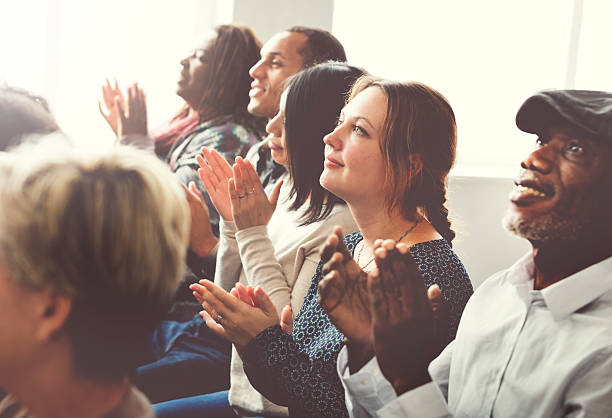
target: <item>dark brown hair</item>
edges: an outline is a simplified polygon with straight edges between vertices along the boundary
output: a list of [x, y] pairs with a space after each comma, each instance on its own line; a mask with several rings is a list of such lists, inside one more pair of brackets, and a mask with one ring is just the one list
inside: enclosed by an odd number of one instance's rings
[[321, 29], [302, 26], [294, 26], [286, 30], [289, 32], [300, 33], [307, 36], [308, 40], [298, 51], [302, 57], [303, 61], [303, 69], [320, 63], [329, 61], [346, 62], [346, 56], [344, 48], [337, 38], [333, 36], [330, 32]]
[[[349, 100], [362, 91], [370, 87], [379, 88], [387, 98], [387, 111], [382, 134], [381, 151], [386, 164], [386, 182], [384, 186], [387, 192], [387, 199], [389, 211], [399, 208], [402, 215], [409, 219], [418, 211], [427, 218], [440, 234], [450, 243], [455, 235], [448, 217], [448, 211], [445, 206], [447, 176], [455, 160], [457, 139], [455, 117], [451, 106], [443, 95], [422, 83], [412, 82], [397, 82], [364, 76], [354, 84]], [[421, 170], [412, 162], [418, 157], [423, 164]]]
[[[252, 30], [245, 26], [229, 24], [215, 27], [217, 35], [210, 53], [210, 69], [207, 73], [207, 78], [198, 109], [200, 119], [200, 123], [218, 116], [227, 115], [232, 115], [235, 122], [242, 124], [260, 133], [265, 132], [266, 119], [251, 115], [247, 110], [251, 80], [249, 70], [260, 58], [261, 43]], [[184, 116], [186, 108], [179, 112], [179, 116]]]
[[290, 196], [295, 197], [290, 209], [295, 211], [308, 201], [309, 205], [302, 218], [303, 224], [307, 224], [322, 220], [329, 215], [336, 204], [341, 204], [345, 202], [322, 187], [319, 182], [324, 162], [324, 146], [323, 137], [334, 129], [339, 114], [345, 102], [345, 98], [355, 80], [364, 74], [363, 70], [343, 63], [331, 62], [314, 66], [298, 73], [289, 79], [285, 107], [285, 126], [286, 148], [289, 162], [288, 166], [293, 185]]

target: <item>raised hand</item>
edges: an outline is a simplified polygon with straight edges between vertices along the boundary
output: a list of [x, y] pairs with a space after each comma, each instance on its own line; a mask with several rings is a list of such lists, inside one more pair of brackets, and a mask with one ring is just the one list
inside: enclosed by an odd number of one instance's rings
[[200, 313], [209, 328], [214, 332], [236, 345], [239, 352], [257, 335], [271, 326], [279, 325], [279, 317], [273, 304], [265, 292], [259, 287], [246, 290], [255, 305], [244, 302], [240, 297], [239, 292], [231, 294], [225, 291], [208, 280], [200, 280], [199, 284], [189, 285], [196, 298], [205, 310]]
[[237, 157], [236, 162], [232, 168], [233, 176], [229, 181], [229, 191], [231, 199], [231, 206], [232, 216], [238, 230], [260, 225], [267, 225], [276, 207], [282, 181], [277, 182], [269, 198], [268, 198], [254, 167], [250, 162]]
[[189, 189], [181, 183], [186, 195], [190, 210], [191, 216], [190, 239], [190, 249], [201, 257], [207, 257], [218, 242], [213, 232], [210, 222], [209, 210], [203, 198], [197, 189], [194, 182], [190, 182]]
[[227, 221], [233, 221], [231, 206], [230, 195], [228, 186], [229, 182], [233, 175], [232, 167], [229, 164], [216, 150], [210, 150], [206, 148], [202, 148], [202, 154], [196, 157], [197, 162], [200, 167], [198, 173], [214, 206], [219, 214]]
[[427, 371], [428, 365], [439, 353], [448, 341], [448, 308], [442, 301], [439, 287], [435, 284], [427, 291], [418, 267], [405, 244], [396, 244], [391, 239], [376, 243], [374, 252], [378, 271], [368, 276], [368, 287], [371, 306], [375, 354], [381, 370], [386, 379], [393, 385], [398, 395], [426, 383], [431, 380]]
[[127, 106], [120, 97], [115, 96], [115, 103], [119, 117], [119, 121], [116, 132], [118, 137], [130, 135], [147, 135], [147, 117], [146, 100], [144, 91], [135, 83], [128, 88], [128, 93]]
[[106, 78], [106, 84], [102, 86], [102, 95], [103, 103], [99, 101], [98, 103], [100, 112], [116, 135], [118, 134], [119, 115], [116, 100], [123, 106], [125, 106], [125, 100], [116, 80], [115, 79], [113, 84]]

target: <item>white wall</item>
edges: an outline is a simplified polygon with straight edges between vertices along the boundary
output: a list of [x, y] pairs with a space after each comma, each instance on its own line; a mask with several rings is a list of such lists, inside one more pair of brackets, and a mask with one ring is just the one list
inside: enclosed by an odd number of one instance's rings
[[234, 0], [233, 23], [245, 24], [253, 28], [258, 37], [264, 42], [274, 34], [295, 25], [312, 26], [331, 31], [334, 4], [334, 0], [238, 0]]
[[457, 235], [452, 245], [466, 267], [475, 288], [492, 274], [509, 266], [530, 249], [529, 243], [525, 240], [510, 234], [501, 227], [501, 220], [508, 205], [508, 196], [513, 184], [513, 180], [505, 178], [465, 177], [452, 176], [449, 181], [448, 198], [448, 206], [453, 228]]

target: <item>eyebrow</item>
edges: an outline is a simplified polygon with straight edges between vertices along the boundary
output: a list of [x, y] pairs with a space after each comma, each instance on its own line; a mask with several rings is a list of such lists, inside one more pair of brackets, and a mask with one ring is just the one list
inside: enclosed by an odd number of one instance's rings
[[371, 128], [377, 131], [379, 130], [365, 117], [363, 116], [356, 116], [352, 118], [355, 120], [363, 120], [368, 124], [369, 124]]
[[269, 51], [271, 52], [260, 53], [261, 56], [268, 55], [277, 56], [282, 58], [286, 58], [285, 57], [281, 52], [273, 51]]

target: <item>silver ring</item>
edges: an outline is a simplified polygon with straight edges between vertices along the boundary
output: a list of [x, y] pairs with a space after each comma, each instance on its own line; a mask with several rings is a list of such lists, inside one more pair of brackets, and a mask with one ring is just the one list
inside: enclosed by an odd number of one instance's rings
[[239, 195], [238, 198], [241, 199], [246, 197], [248, 193], [244, 195]]
[[215, 320], [216, 323], [220, 324], [222, 319], [224, 318], [219, 314], [218, 314]]

